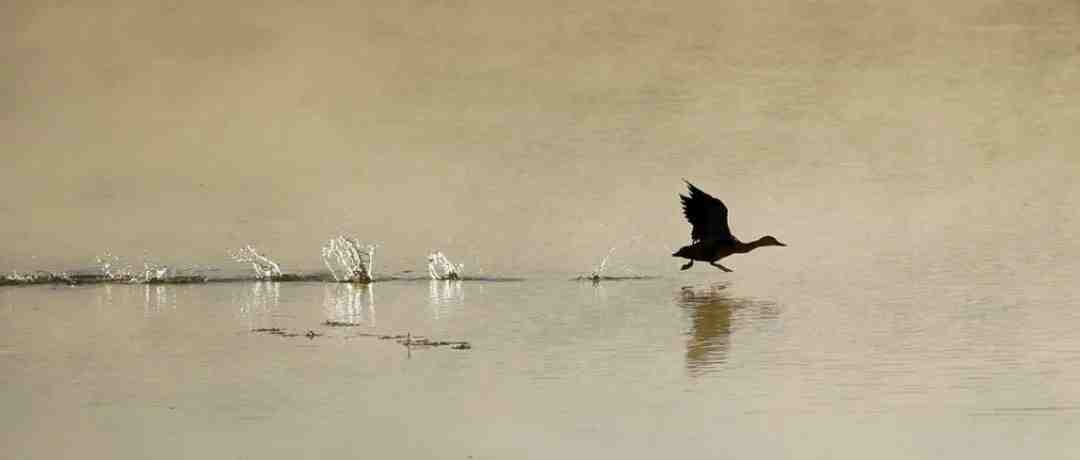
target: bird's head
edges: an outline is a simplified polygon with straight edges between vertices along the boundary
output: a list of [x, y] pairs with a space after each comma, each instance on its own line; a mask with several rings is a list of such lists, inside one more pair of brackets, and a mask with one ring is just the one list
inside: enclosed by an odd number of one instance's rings
[[786, 244], [782, 243], [772, 236], [764, 236], [757, 241], [758, 246], [787, 246]]

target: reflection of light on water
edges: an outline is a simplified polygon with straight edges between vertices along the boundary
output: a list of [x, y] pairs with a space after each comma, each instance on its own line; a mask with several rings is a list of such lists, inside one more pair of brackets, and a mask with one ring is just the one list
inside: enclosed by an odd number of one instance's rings
[[464, 301], [464, 290], [462, 281], [448, 280], [431, 280], [429, 283], [429, 299], [433, 308], [433, 313], [436, 320], [443, 316], [453, 313]]
[[686, 366], [691, 375], [702, 375], [726, 363], [730, 346], [730, 337], [734, 329], [733, 318], [736, 312], [748, 308], [763, 308], [766, 314], [756, 315], [762, 318], [775, 318], [776, 313], [774, 304], [768, 302], [730, 297], [724, 290], [726, 286], [717, 285], [701, 289], [684, 288], [675, 302], [686, 311], [689, 317], [690, 323], [686, 345]]
[[365, 323], [371, 326], [375, 326], [375, 313], [374, 284], [364, 284], [360, 285], [348, 283], [346, 284], [326, 284], [324, 290], [324, 309], [329, 320], [353, 323]]
[[9, 297], [11, 290], [5, 289], [0, 289], [0, 305], [6, 305], [9, 313], [14, 311], [14, 303], [10, 301]]
[[100, 293], [98, 298], [98, 302], [99, 306], [108, 306], [112, 305], [113, 301], [113, 287], [107, 283], [102, 285], [99, 290]]
[[280, 282], [257, 281], [250, 284], [250, 289], [245, 290], [242, 298], [240, 302], [239, 313], [241, 317], [252, 318], [262, 315], [266, 315], [276, 309], [279, 303], [280, 297]]
[[148, 316], [162, 312], [163, 310], [176, 308], [176, 294], [174, 286], [160, 285], [144, 285], [144, 314]]

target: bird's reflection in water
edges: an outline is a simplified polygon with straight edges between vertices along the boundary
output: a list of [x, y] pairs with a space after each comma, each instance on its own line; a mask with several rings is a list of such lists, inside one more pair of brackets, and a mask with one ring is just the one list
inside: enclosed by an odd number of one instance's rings
[[592, 281], [587, 287], [583, 284], [583, 288], [588, 288], [591, 292], [593, 300], [602, 302], [607, 300], [608, 296], [607, 290], [603, 284], [598, 281]]
[[431, 280], [429, 283], [429, 299], [432, 307], [434, 318], [437, 320], [451, 314], [461, 306], [464, 302], [464, 292], [463, 283], [459, 280]]
[[329, 320], [350, 323], [363, 323], [369, 326], [375, 326], [376, 316], [374, 293], [374, 284], [327, 283], [324, 292], [324, 308], [326, 316]]
[[256, 281], [251, 283], [250, 288], [242, 291], [242, 297], [239, 302], [239, 314], [241, 318], [246, 318], [250, 321], [258, 317], [263, 317], [267, 316], [277, 309], [280, 299], [280, 283], [269, 281]]
[[700, 376], [723, 366], [727, 361], [731, 343], [731, 335], [734, 329], [736, 315], [745, 310], [753, 311], [757, 318], [775, 317], [776, 313], [775, 305], [769, 302], [731, 297], [725, 291], [726, 285], [719, 284], [706, 287], [683, 287], [677, 299], [677, 303], [687, 314], [690, 322], [686, 347], [686, 367], [691, 376]]

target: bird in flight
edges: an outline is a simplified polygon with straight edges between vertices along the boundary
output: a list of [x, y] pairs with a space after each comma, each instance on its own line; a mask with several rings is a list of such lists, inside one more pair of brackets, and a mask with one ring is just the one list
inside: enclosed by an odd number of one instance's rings
[[680, 195], [684, 215], [692, 227], [690, 245], [683, 247], [671, 255], [689, 260], [689, 262], [681, 266], [681, 270], [686, 270], [692, 267], [694, 261], [706, 262], [726, 272], [734, 271], [716, 262], [729, 255], [747, 253], [759, 247], [770, 246], [787, 246], [772, 236], [764, 236], [754, 241], [747, 243], [741, 241], [732, 234], [728, 222], [728, 209], [722, 201], [707, 194], [684, 179], [689, 188], [689, 196]]

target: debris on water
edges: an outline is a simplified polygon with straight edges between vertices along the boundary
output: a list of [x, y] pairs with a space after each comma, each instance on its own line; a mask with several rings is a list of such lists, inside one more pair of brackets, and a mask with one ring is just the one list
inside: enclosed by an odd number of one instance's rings
[[617, 276], [597, 276], [593, 275], [587, 276], [582, 275], [571, 279], [571, 281], [590, 281], [594, 283], [597, 283], [601, 281], [614, 281], [637, 280], [644, 280], [657, 279], [660, 277], [654, 276], [639, 275]]
[[[359, 337], [373, 337], [383, 340], [393, 340], [402, 345], [409, 348], [418, 347], [434, 348], [439, 347], [447, 347], [457, 350], [468, 350], [472, 349], [471, 343], [464, 341], [433, 340], [422, 336], [415, 336], [410, 333], [390, 335], [380, 335], [364, 333], [359, 333]], [[276, 327], [260, 328], [251, 329], [251, 332], [260, 333], [282, 337], [305, 337], [309, 340], [324, 336], [326, 334], [309, 329], [303, 334]], [[322, 325], [332, 327], [347, 327], [355, 326], [359, 324], [334, 321], [326, 321]]]
[[461, 349], [459, 350], [471, 349], [471, 344], [464, 341], [434, 341], [422, 338], [413, 340], [409, 343], [404, 345], [415, 347], [436, 347], [449, 346], [454, 349]]
[[300, 334], [293, 332], [280, 328], [260, 328], [252, 329], [252, 332], [265, 333], [270, 335], [274, 335], [284, 337], [298, 337]]
[[355, 238], [342, 235], [329, 240], [322, 248], [321, 252], [324, 263], [330, 271], [335, 281], [341, 282], [370, 283], [374, 280], [374, 254], [377, 246], [372, 244], [364, 244]]
[[271, 333], [280, 333], [284, 332], [284, 330], [280, 328], [256, 328], [251, 330], [252, 332]]
[[472, 348], [470, 343], [465, 341], [446, 341], [434, 340], [421, 336], [414, 336], [410, 333], [406, 334], [388, 335], [378, 336], [382, 340], [394, 340], [400, 344], [409, 347], [437, 347], [448, 346], [454, 349], [465, 350]]

